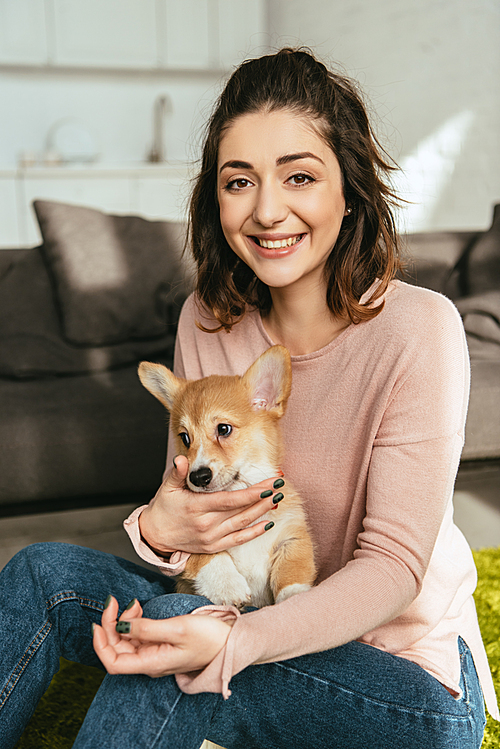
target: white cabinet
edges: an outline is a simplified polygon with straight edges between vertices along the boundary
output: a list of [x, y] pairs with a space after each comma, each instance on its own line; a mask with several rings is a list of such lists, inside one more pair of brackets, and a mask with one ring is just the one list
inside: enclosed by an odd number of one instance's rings
[[225, 69], [229, 69], [238, 64], [244, 59], [262, 54], [266, 51], [263, 47], [267, 41], [264, 37], [267, 22], [265, 0], [218, 0], [219, 66]]
[[243, 57], [250, 56], [256, 51], [262, 52], [262, 46], [268, 41], [264, 37], [267, 25], [266, 0], [158, 0], [159, 58], [161, 67], [185, 69], [229, 69], [240, 62]]
[[47, 60], [47, 42], [45, 4], [44, 0], [0, 0], [0, 63], [15, 64], [21, 63], [38, 64], [45, 64]]
[[0, 64], [44, 65], [49, 62], [56, 66], [120, 69], [159, 69], [194, 70], [229, 69], [246, 57], [261, 53], [266, 50], [267, 0], [0, 0]]
[[54, 4], [54, 63], [62, 65], [74, 65], [94, 67], [143, 68], [151, 68], [157, 66], [156, 39], [156, 11], [155, 0], [51, 0]]
[[210, 5], [214, 5], [212, 0], [159, 0], [158, 29], [159, 59], [161, 67], [179, 69], [205, 69], [215, 65], [217, 58], [216, 42], [211, 31]]

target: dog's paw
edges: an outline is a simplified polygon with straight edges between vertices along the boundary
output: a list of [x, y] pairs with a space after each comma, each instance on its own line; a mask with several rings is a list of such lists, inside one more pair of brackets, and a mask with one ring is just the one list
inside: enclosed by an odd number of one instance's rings
[[251, 603], [251, 591], [246, 580], [237, 570], [231, 557], [227, 553], [215, 554], [212, 560], [199, 571], [195, 581], [195, 588], [197, 593], [206, 597], [216, 605], [232, 605], [241, 608]]
[[211, 600], [219, 606], [236, 606], [237, 609], [243, 609], [251, 604], [252, 598], [248, 584], [245, 590], [229, 589], [221, 593], [220, 590], [217, 595], [212, 596]]
[[235, 579], [226, 581], [222, 589], [219, 589], [210, 599], [214, 604], [221, 605], [232, 605], [238, 608], [243, 608], [251, 603], [251, 591], [245, 579], [240, 575], [240, 580]]
[[299, 593], [309, 590], [312, 586], [308, 584], [293, 584], [286, 586], [280, 590], [276, 598], [275, 602], [279, 603]]

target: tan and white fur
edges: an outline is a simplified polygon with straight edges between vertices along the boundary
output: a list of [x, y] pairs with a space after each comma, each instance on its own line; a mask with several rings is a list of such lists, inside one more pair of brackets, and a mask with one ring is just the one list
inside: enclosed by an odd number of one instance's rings
[[[139, 365], [139, 376], [142, 383], [170, 412], [172, 432], [177, 442], [177, 454], [184, 454], [190, 463], [186, 486], [194, 493], [241, 489], [279, 475], [283, 452], [279, 421], [284, 414], [291, 387], [292, 378], [290, 356], [286, 348], [274, 345], [258, 358], [243, 376], [211, 376], [198, 380], [190, 381], [178, 378], [163, 365], [144, 362]], [[316, 575], [313, 547], [300, 497], [287, 481], [281, 490], [284, 499], [258, 520], [272, 520], [275, 527], [245, 544], [214, 554], [192, 554], [177, 584], [177, 592], [202, 594], [218, 605], [253, 606], [260, 607], [284, 600], [311, 587]]]

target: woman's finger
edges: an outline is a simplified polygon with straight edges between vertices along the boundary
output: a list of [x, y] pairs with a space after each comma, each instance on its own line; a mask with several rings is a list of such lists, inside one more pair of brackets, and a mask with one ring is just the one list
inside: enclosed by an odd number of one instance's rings
[[117, 600], [114, 596], [110, 595], [106, 601], [101, 620], [101, 626], [106, 634], [107, 642], [112, 645], [117, 644], [120, 638], [115, 629], [119, 609]]
[[228, 513], [228, 517], [247, 509], [265, 507], [269, 510], [272, 506], [272, 498], [284, 485], [284, 480], [280, 477], [275, 477], [263, 481], [250, 487], [231, 491], [209, 493], [202, 495], [205, 498], [207, 511], [224, 512]]
[[[116, 649], [126, 652], [131, 652], [130, 643], [129, 639], [125, 640], [122, 639], [116, 629], [118, 610], [118, 604], [117, 599], [110, 595], [106, 602], [101, 621], [102, 628], [106, 635], [107, 643]], [[137, 599], [133, 599], [120, 617], [120, 620], [128, 620], [132, 618], [137, 618], [142, 616], [142, 608]]]
[[102, 627], [94, 623], [93, 628], [93, 641], [94, 649], [101, 660], [104, 664], [103, 658], [101, 657], [104, 652], [109, 645], [106, 633]]
[[165, 480], [165, 484], [170, 488], [185, 488], [185, 482], [189, 468], [189, 464], [187, 458], [182, 455], [174, 457], [173, 467], [168, 476]]
[[[269, 515], [270, 511], [278, 509], [278, 505], [284, 498], [286, 503], [286, 498], [281, 490], [284, 484], [283, 480], [279, 480], [277, 488], [262, 492], [265, 496], [252, 506], [231, 515], [222, 522], [219, 527], [220, 535], [219, 541], [214, 544], [212, 551], [219, 551], [243, 544], [256, 538], [272, 528], [274, 522], [273, 517]], [[268, 516], [260, 522], [255, 522], [266, 515]]]
[[[142, 617], [143, 613], [142, 607], [137, 599], [133, 599], [127, 606], [121, 615], [118, 621], [128, 621], [132, 619]], [[126, 638], [122, 638], [122, 643], [129, 642], [136, 649], [141, 643], [137, 640]], [[130, 648], [121, 648], [121, 650], [126, 652], [130, 652]], [[115, 634], [116, 632], [116, 626], [115, 628]]]
[[183, 651], [199, 663], [206, 664], [216, 655], [224, 644], [231, 628], [229, 624], [216, 617], [206, 616], [193, 616], [189, 614], [165, 619], [154, 619], [140, 618], [125, 622], [117, 622], [117, 628], [120, 633], [145, 643], [167, 645], [178, 651]]
[[133, 598], [129, 603], [125, 609], [120, 616], [118, 620], [129, 620], [142, 617], [143, 612], [140, 604], [137, 598]]
[[249, 527], [232, 532], [229, 533], [220, 540], [219, 544], [213, 545], [215, 546], [220, 545], [220, 549], [216, 549], [215, 553], [220, 550], [227, 550], [227, 549], [242, 545], [260, 536], [269, 531], [272, 532], [272, 528], [274, 527], [274, 521], [266, 519]]
[[[93, 645], [96, 653], [106, 669], [109, 672], [116, 660], [118, 653], [116, 648], [121, 646], [112, 645], [109, 641], [106, 630], [102, 627], [94, 623], [93, 630]], [[131, 647], [129, 643], [127, 643], [127, 649]]]
[[[269, 513], [278, 508], [278, 503], [285, 499], [280, 484], [279, 489], [264, 490], [256, 503], [246, 507], [242, 510], [238, 509], [228, 513], [212, 513], [212, 517], [217, 520], [217, 524], [212, 528], [207, 528], [205, 535], [205, 540], [200, 550], [204, 553], [216, 553], [243, 544], [260, 536], [274, 525], [273, 517]], [[260, 522], [256, 522], [266, 515], [268, 516]]]
[[176, 647], [181, 646], [185, 643], [187, 634], [186, 623], [184, 620], [189, 618], [189, 615], [157, 620], [142, 618], [117, 622], [116, 627], [117, 632], [123, 636], [136, 639], [141, 642], [146, 643], [167, 643]]

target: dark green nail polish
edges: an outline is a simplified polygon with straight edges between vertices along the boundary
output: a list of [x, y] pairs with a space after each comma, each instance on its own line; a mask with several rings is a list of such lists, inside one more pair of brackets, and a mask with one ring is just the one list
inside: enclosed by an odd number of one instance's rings
[[131, 623], [127, 621], [119, 621], [116, 625], [116, 631], [121, 634], [129, 634], [131, 630]]
[[264, 530], [267, 531], [274, 527], [274, 522], [270, 521], [272, 522], [267, 523]]
[[283, 479], [279, 478], [273, 483], [273, 487], [274, 489], [278, 489], [284, 486], [285, 483]]
[[106, 599], [104, 606], [105, 610], [107, 608], [110, 603], [112, 599], [112, 595], [110, 593]]
[[132, 608], [137, 599], [135, 598], [131, 600], [126, 607], [125, 610], [126, 611]]
[[273, 504], [276, 504], [281, 501], [284, 497], [283, 493], [279, 492], [281, 493], [277, 493], [273, 498]]
[[94, 634], [95, 629], [96, 625], [93, 621], [91, 628], [92, 634]]
[[273, 494], [272, 490], [266, 490], [260, 494], [260, 498], [265, 498], [269, 497]]

